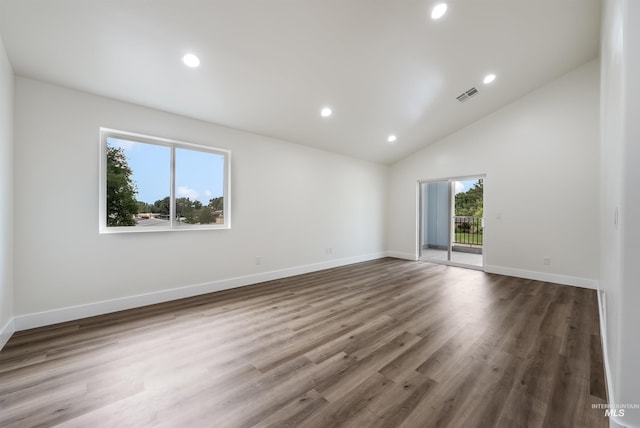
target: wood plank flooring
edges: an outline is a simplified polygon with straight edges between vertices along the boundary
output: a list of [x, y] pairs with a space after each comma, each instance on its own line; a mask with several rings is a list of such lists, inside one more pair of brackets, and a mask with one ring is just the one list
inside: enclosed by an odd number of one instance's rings
[[420, 262], [382, 259], [177, 301], [16, 333], [0, 353], [0, 427], [340, 427], [608, 427], [603, 411], [591, 407], [606, 402], [595, 291]]

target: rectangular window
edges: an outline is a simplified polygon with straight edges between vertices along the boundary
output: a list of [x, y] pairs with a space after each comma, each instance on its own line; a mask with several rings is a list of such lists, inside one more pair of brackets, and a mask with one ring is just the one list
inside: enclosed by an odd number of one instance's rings
[[100, 128], [101, 154], [100, 199], [100, 233], [161, 231], [203, 229], [224, 229], [230, 227], [229, 190], [230, 152], [225, 150], [125, 132]]

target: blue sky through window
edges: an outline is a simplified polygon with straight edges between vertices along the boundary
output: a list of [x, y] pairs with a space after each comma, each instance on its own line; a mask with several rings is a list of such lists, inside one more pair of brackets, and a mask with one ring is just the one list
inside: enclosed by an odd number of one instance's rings
[[473, 187], [477, 182], [478, 184], [479, 179], [473, 179], [469, 180], [461, 180], [455, 181], [455, 193], [463, 193], [467, 191]]
[[[132, 178], [136, 185], [138, 191], [137, 200], [151, 204], [170, 195], [170, 148], [166, 146], [143, 143], [108, 137], [107, 144], [112, 147], [119, 147], [123, 149], [129, 165], [133, 172]], [[223, 196], [224, 157], [218, 154], [201, 151], [176, 148], [176, 198], [187, 197], [192, 200], [197, 200], [206, 205], [211, 198]]]
[[175, 171], [176, 177], [176, 198], [187, 197], [192, 200], [198, 200], [205, 205], [208, 204], [210, 199], [215, 197], [219, 197], [223, 195], [222, 181], [224, 164], [224, 156], [214, 153], [176, 148], [176, 167]]

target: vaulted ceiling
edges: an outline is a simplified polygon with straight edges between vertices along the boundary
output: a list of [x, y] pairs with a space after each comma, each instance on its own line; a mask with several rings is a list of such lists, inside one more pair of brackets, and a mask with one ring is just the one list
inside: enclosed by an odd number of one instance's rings
[[[600, 0], [449, 0], [446, 15], [435, 21], [429, 15], [437, 1], [421, 0], [0, 0], [0, 32], [16, 74], [272, 137], [379, 162], [392, 163], [485, 116], [547, 82], [598, 56], [601, 6]], [[202, 61], [198, 68], [185, 67], [181, 58], [187, 53], [195, 53]], [[474, 86], [479, 93], [461, 104], [456, 97]], [[486, 86], [482, 78], [493, 72], [497, 78]], [[319, 115], [323, 106], [333, 109], [330, 117]], [[392, 144], [387, 141], [390, 134], [398, 137]]]

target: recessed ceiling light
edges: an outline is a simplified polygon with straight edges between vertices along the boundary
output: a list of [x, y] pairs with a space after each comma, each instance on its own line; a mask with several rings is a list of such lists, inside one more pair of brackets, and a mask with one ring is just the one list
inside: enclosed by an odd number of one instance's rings
[[447, 9], [447, 4], [445, 3], [437, 3], [433, 8], [431, 12], [431, 18], [434, 20], [440, 19], [446, 13]]
[[495, 74], [489, 74], [485, 76], [483, 82], [485, 84], [489, 84], [495, 80], [496, 76]]
[[331, 108], [327, 107], [324, 107], [321, 111], [321, 116], [323, 117], [327, 117], [331, 116], [332, 112]]
[[185, 64], [186, 65], [192, 68], [198, 67], [200, 64], [200, 59], [194, 54], [189, 53], [189, 54], [184, 55], [182, 59]]
[[395, 142], [397, 139], [396, 135], [392, 135], [394, 134], [390, 135], [389, 135], [387, 139], [388, 142], [391, 143]]

